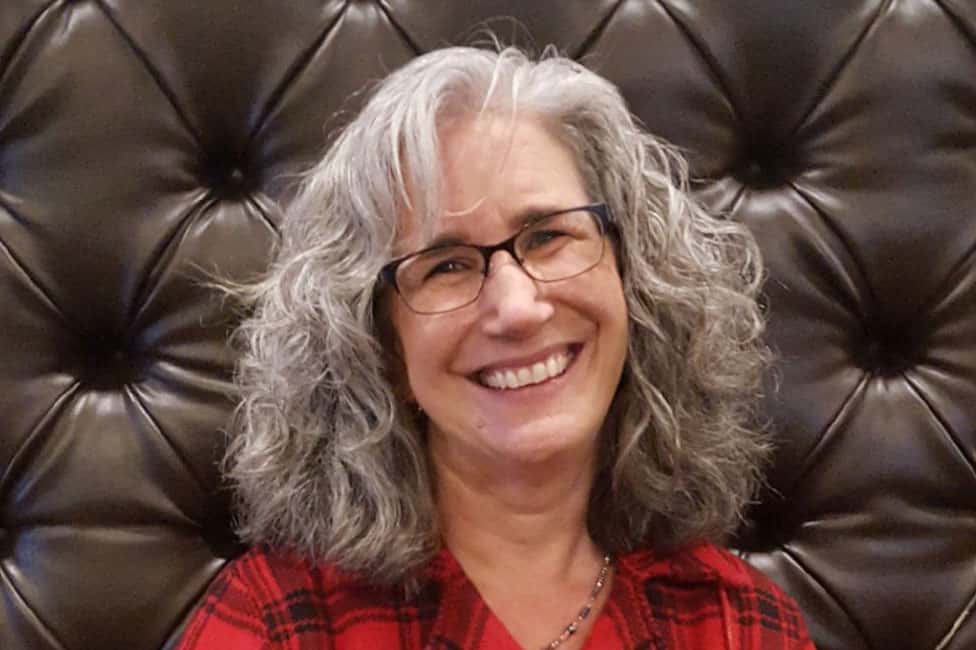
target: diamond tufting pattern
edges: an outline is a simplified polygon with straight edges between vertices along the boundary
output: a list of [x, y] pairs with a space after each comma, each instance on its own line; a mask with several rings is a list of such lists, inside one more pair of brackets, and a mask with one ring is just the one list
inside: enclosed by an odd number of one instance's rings
[[296, 171], [315, 159], [336, 127], [360, 104], [367, 84], [425, 50], [470, 38], [485, 21], [505, 40], [557, 45], [618, 83], [643, 123], [688, 152], [701, 196], [714, 210], [748, 224], [760, 239], [768, 265], [769, 343], [779, 355], [765, 405], [778, 443], [767, 489], [735, 547], [798, 599], [821, 650], [970, 649], [976, 645], [976, 4], [968, 0], [533, 0], [288, 0], [166, 0], [3, 0], [0, 15], [0, 647], [12, 650], [151, 649], [167, 645], [215, 572], [240, 550], [229, 531], [228, 501], [216, 469], [228, 414], [233, 354], [226, 340], [238, 317], [203, 284], [214, 273], [237, 280], [252, 277], [265, 266]]

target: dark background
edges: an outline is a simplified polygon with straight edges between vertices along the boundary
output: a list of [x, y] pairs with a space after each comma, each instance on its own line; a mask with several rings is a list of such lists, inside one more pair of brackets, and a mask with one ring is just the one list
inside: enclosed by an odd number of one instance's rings
[[5, 650], [157, 649], [171, 639], [212, 577], [236, 552], [215, 465], [223, 447], [233, 355], [225, 340], [239, 316], [200, 284], [210, 271], [245, 280], [264, 267], [294, 172], [320, 154], [327, 136], [362, 99], [346, 97], [423, 51], [468, 39], [476, 25], [495, 15], [515, 18], [488, 23], [503, 40], [540, 46], [552, 42], [617, 83], [645, 125], [688, 151], [702, 198], [714, 209], [753, 228], [768, 260], [769, 342], [779, 356], [765, 406], [779, 444], [769, 487], [735, 546], [797, 598], [821, 650], [971, 649], [976, 646], [976, 267], [976, 3], [966, 0], [493, 0], [489, 1], [159, 0], [2, 0], [0, 7], [0, 646]]

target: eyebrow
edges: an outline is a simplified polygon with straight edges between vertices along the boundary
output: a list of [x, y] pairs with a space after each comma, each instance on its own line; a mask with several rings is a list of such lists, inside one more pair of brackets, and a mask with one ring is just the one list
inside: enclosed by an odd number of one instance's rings
[[[541, 205], [539, 206], [530, 206], [520, 211], [510, 220], [510, 224], [515, 226], [511, 233], [514, 234], [520, 231], [533, 222], [566, 209], [564, 208]], [[430, 242], [423, 246], [421, 250], [460, 245], [472, 245], [471, 241], [465, 240], [456, 229], [449, 229], [435, 236]]]

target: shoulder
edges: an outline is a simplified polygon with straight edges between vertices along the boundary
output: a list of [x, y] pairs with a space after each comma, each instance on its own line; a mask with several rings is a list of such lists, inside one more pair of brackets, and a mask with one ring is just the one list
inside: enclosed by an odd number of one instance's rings
[[[208, 650], [212, 648], [289, 648], [298, 643], [306, 643], [301, 647], [340, 647], [339, 641], [348, 630], [367, 620], [374, 620], [395, 603], [394, 590], [377, 587], [353, 574], [344, 572], [329, 564], [311, 562], [292, 554], [255, 547], [226, 565], [215, 579], [188, 625], [179, 650]], [[364, 610], [369, 610], [370, 616], [363, 617]]]
[[393, 606], [401, 598], [399, 589], [378, 585], [359, 574], [342, 570], [330, 563], [312, 561], [284, 551], [276, 551], [261, 547], [254, 547], [226, 567], [224, 579], [235, 586], [237, 590], [246, 592], [262, 611], [279, 611], [292, 617], [297, 612], [315, 612], [319, 617], [327, 611], [334, 622], [340, 622], [344, 613], [353, 611], [360, 607], [372, 607]]
[[232, 583], [252, 594], [255, 599], [262, 600], [297, 591], [320, 588], [326, 582], [334, 582], [343, 577], [338, 571], [329, 565], [314, 564], [296, 555], [280, 551], [275, 551], [257, 545], [226, 565], [219, 578]]
[[693, 628], [703, 632], [711, 619], [722, 628], [721, 636], [750, 639], [756, 642], [743, 642], [742, 647], [773, 648], [812, 648], [800, 610], [794, 601], [771, 579], [749, 564], [726, 550], [710, 544], [698, 544], [666, 555], [649, 550], [639, 550], [618, 558], [620, 577], [631, 582], [657, 616], [668, 618], [675, 626]]
[[643, 581], [672, 582], [690, 584], [712, 584], [734, 589], [759, 589], [782, 594], [781, 589], [770, 579], [751, 565], [726, 550], [711, 544], [703, 543], [685, 547], [670, 553], [662, 553], [649, 549], [640, 549], [617, 558], [620, 569], [633, 577]]

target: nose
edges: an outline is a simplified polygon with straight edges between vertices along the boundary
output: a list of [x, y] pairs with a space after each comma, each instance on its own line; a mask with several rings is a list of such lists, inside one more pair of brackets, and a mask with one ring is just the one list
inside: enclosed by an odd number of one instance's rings
[[530, 336], [542, 325], [552, 318], [554, 311], [552, 303], [545, 299], [538, 282], [529, 276], [513, 257], [507, 251], [496, 251], [491, 259], [479, 303], [482, 312], [481, 325], [484, 332], [491, 336], [515, 338]]

